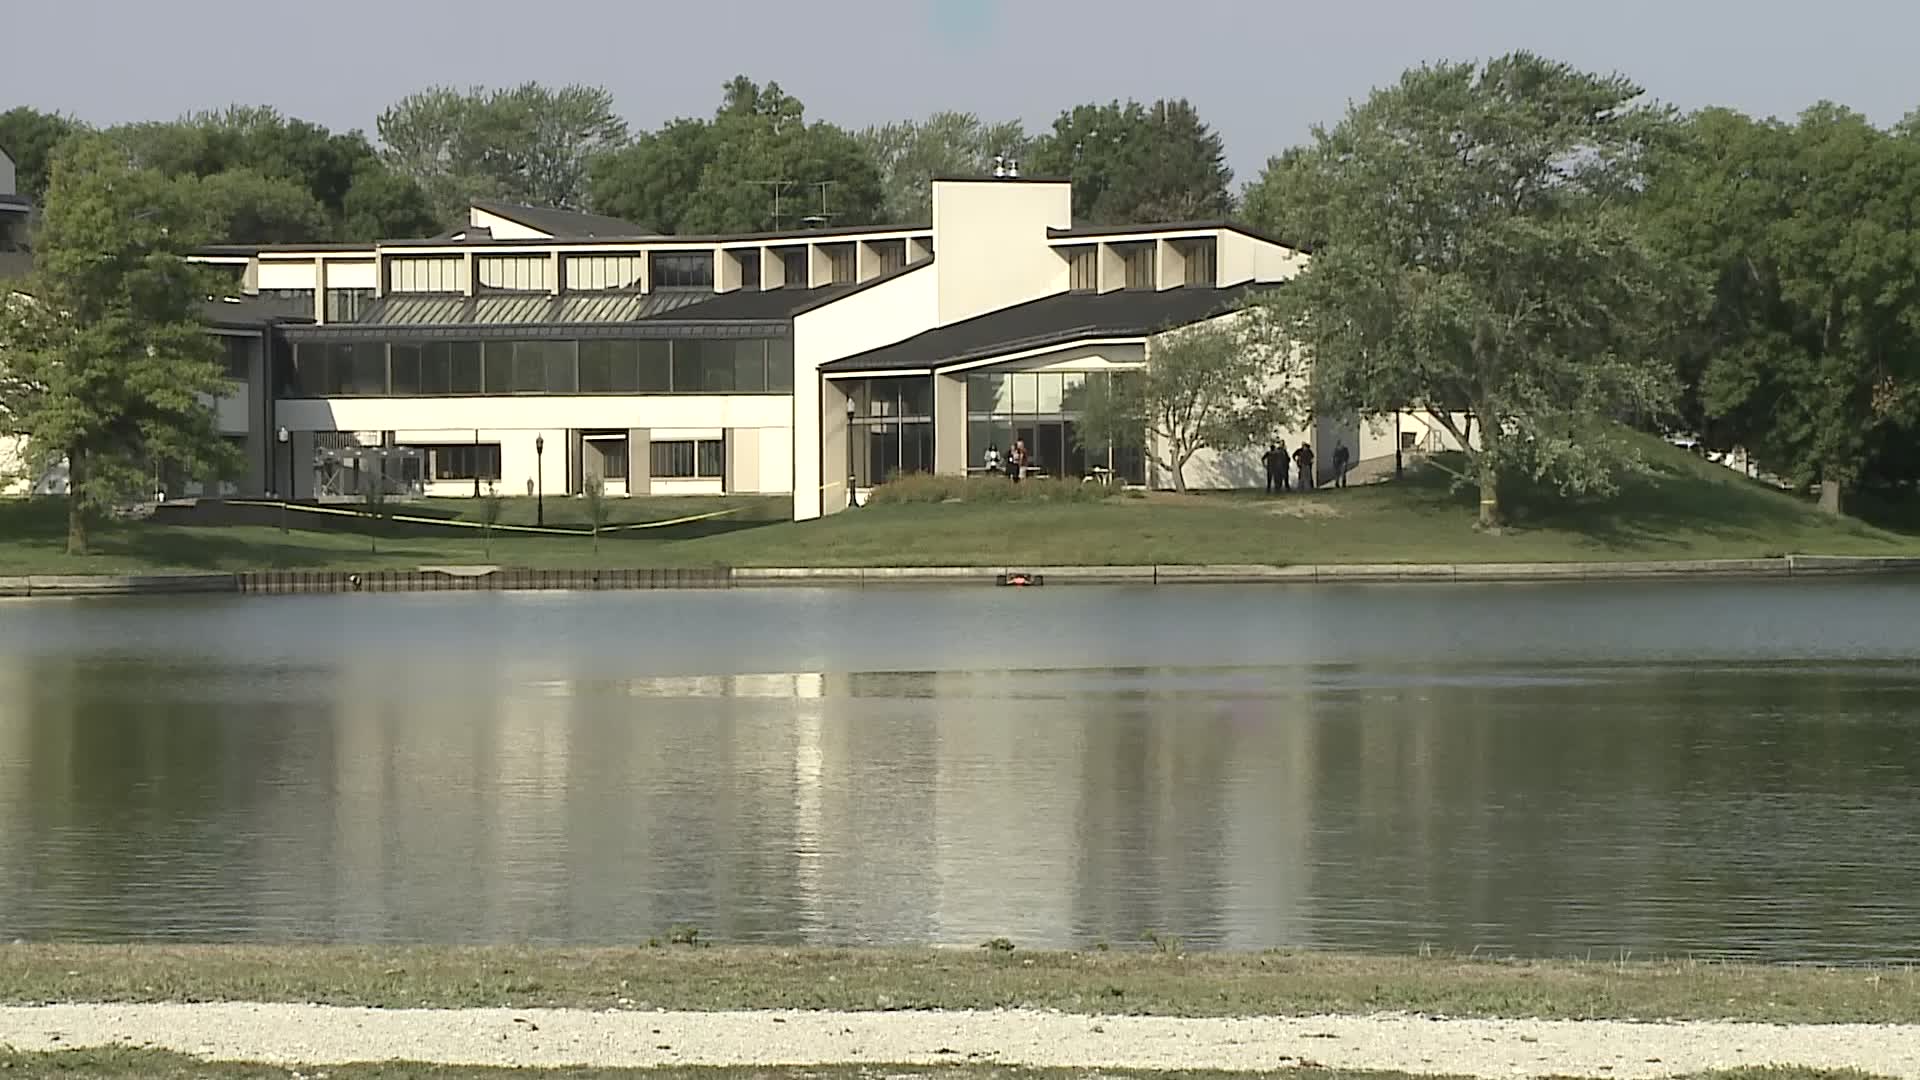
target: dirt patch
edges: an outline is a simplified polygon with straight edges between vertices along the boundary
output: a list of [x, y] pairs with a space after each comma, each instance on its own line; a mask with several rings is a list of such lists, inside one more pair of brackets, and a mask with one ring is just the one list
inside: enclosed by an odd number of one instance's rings
[[1345, 512], [1332, 503], [1310, 498], [1281, 498], [1264, 507], [1266, 513], [1274, 515], [1302, 519], [1331, 519], [1345, 516]]

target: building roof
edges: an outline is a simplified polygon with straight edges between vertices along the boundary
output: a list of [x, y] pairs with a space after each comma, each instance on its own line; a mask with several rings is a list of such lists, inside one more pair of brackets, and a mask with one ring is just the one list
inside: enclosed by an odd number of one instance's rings
[[202, 321], [215, 328], [257, 330], [273, 324], [312, 323], [312, 301], [308, 299], [254, 296], [243, 296], [210, 301], [202, 305]]
[[721, 336], [784, 334], [793, 316], [874, 284], [870, 282], [810, 289], [742, 290], [717, 295], [703, 290], [660, 290], [650, 293], [616, 292], [582, 294], [504, 293], [469, 297], [449, 294], [393, 294], [374, 301], [356, 321], [297, 327], [288, 336], [297, 340], [380, 340], [470, 338], [564, 339], [590, 337], [644, 337], [686, 334]]
[[1141, 337], [1224, 313], [1247, 292], [1263, 286], [1249, 284], [1220, 288], [1189, 287], [1151, 292], [1062, 293], [930, 330], [906, 340], [827, 363], [820, 369], [827, 373], [891, 370], [934, 370], [1015, 351], [1101, 338]]
[[13, 193], [0, 192], [0, 207], [10, 211], [24, 212], [31, 209], [31, 201], [25, 196]]
[[555, 239], [587, 239], [605, 237], [627, 238], [648, 235], [650, 230], [642, 226], [610, 216], [517, 204], [492, 200], [475, 199], [470, 202], [472, 207], [527, 227], [547, 233]]
[[1100, 238], [1125, 235], [1218, 230], [1226, 230], [1306, 254], [1312, 254], [1311, 247], [1286, 240], [1258, 231], [1242, 223], [1221, 219], [1212, 220], [1177, 222], [1161, 222], [1132, 225], [1079, 225], [1069, 228], [1049, 228], [1047, 232], [1049, 239]]

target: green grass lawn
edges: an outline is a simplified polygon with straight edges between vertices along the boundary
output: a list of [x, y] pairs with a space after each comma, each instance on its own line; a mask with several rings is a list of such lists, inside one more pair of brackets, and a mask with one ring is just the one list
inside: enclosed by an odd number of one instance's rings
[[1920, 974], [1908, 969], [1849, 969], [1652, 961], [1495, 961], [1436, 956], [1374, 956], [1308, 952], [1186, 953], [1167, 941], [1159, 949], [1076, 952], [995, 949], [672, 947], [652, 948], [0, 945], [0, 1003], [206, 1001], [286, 1002], [383, 1007], [569, 1007], [728, 1011], [746, 1009], [829, 1009], [842, 1010], [1039, 1008], [1073, 1013], [1185, 1016], [1276, 1016], [1410, 1012], [1459, 1017], [1574, 1019], [1714, 1019], [1790, 1023], [1920, 1023]]
[[[1899, 530], [1821, 514], [1810, 504], [1646, 437], [1651, 475], [1630, 477], [1617, 497], [1574, 501], [1546, 491], [1509, 496], [1511, 528], [1492, 536], [1474, 528], [1474, 491], [1453, 489], [1445, 458], [1413, 471], [1400, 481], [1271, 498], [1253, 493], [1121, 495], [1095, 502], [971, 501], [873, 505], [813, 522], [788, 522], [722, 531], [701, 523], [603, 536], [598, 555], [585, 536], [509, 534], [496, 537], [489, 557], [478, 536], [383, 538], [372, 555], [365, 535], [299, 530], [284, 536], [271, 527], [206, 528], [137, 523], [101, 526], [95, 556], [65, 556], [62, 508], [53, 501], [0, 505], [0, 574], [266, 569], [369, 569], [480, 562], [539, 568], [730, 566], [957, 566], [1545, 562], [1776, 557], [1785, 554], [1920, 555], [1920, 514], [1898, 501], [1874, 503], [1873, 510]], [[784, 518], [784, 500], [615, 499], [615, 522], [664, 521], [726, 509], [728, 524]], [[479, 509], [472, 499], [396, 504], [396, 513], [474, 519]], [[580, 499], [548, 499], [547, 524], [577, 528], [586, 519]], [[504, 522], [530, 524], [535, 509], [529, 499], [510, 500]]]

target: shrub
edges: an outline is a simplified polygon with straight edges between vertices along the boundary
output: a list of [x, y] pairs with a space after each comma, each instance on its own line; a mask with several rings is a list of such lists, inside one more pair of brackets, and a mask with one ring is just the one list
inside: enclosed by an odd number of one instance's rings
[[874, 505], [899, 504], [1045, 502], [1090, 503], [1103, 501], [1115, 494], [1115, 490], [1104, 485], [1070, 480], [1035, 479], [1016, 484], [1000, 476], [982, 477], [943, 476], [921, 473], [902, 474], [874, 488], [867, 502]]

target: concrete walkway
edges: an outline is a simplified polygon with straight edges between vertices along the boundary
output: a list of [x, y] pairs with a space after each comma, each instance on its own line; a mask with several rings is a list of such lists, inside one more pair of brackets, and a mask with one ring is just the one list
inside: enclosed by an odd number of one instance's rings
[[1920, 1080], [1920, 1026], [1452, 1020], [1409, 1016], [1223, 1019], [1088, 1016], [1035, 1012], [768, 1012], [688, 1013], [563, 1010], [383, 1010], [292, 1005], [70, 1005], [0, 1008], [0, 1044], [31, 1052], [119, 1045], [176, 1051], [209, 1059], [306, 1066], [388, 1061], [525, 1067], [802, 1066], [856, 1063], [930, 1065], [972, 1062], [1036, 1067], [1268, 1071], [1303, 1065], [1496, 1078], [1550, 1074], [1626, 1080], [1766, 1064], [1826, 1069], [1854, 1068], [1884, 1076]]

